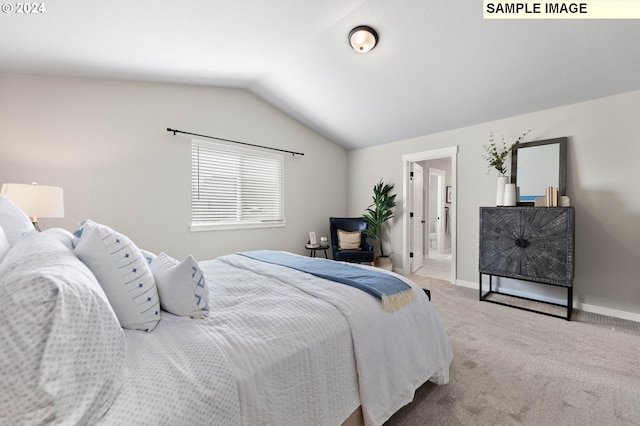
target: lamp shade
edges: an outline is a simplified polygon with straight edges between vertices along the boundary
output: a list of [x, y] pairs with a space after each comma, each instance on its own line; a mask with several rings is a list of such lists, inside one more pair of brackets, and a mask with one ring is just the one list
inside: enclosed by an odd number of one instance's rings
[[349, 42], [354, 50], [360, 53], [366, 53], [372, 50], [376, 45], [378, 41], [378, 35], [376, 31], [372, 28], [367, 26], [359, 26], [350, 31], [349, 37]]
[[63, 189], [59, 187], [39, 185], [37, 184], [25, 184], [5, 183], [0, 190], [0, 194], [10, 199], [28, 215], [33, 218], [42, 217], [60, 218], [64, 217], [64, 210]]

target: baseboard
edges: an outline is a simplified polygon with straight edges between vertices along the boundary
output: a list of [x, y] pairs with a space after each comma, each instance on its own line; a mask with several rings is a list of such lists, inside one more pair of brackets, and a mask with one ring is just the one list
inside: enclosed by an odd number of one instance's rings
[[[548, 296], [537, 294], [539, 293], [533, 293], [506, 288], [503, 286], [497, 286], [501, 294], [526, 298], [548, 303], [562, 305], [567, 306], [567, 299], [556, 298]], [[574, 300], [574, 309], [576, 304]]]
[[[501, 294], [509, 295], [527, 298], [534, 299], [544, 302], [558, 304], [562, 305], [566, 305], [566, 299], [555, 298], [538, 294], [515, 290], [504, 286], [495, 286], [500, 290]], [[456, 280], [456, 285], [471, 288], [478, 291], [478, 282], [473, 282], [461, 280]]]
[[640, 323], [640, 314], [631, 312], [608, 308], [595, 305], [574, 302], [574, 308], [587, 312], [628, 320]]
[[[573, 307], [576, 309], [583, 311], [636, 322], [640, 322], [640, 314], [631, 312], [608, 308], [595, 305], [581, 303], [574, 300]], [[526, 297], [552, 303], [566, 304], [566, 300], [564, 300], [548, 297], [540, 297], [540, 295], [525, 292], [515, 291], [511, 289], [505, 291], [504, 288], [502, 290], [506, 293], [516, 296]], [[471, 288], [477, 291], [479, 283], [457, 279], [455, 285], [463, 287]]]

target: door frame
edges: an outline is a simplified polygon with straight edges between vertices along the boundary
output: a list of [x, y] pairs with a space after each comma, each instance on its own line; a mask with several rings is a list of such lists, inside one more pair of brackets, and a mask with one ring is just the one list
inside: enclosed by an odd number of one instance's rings
[[457, 163], [458, 145], [449, 147], [407, 154], [402, 155], [403, 169], [403, 247], [402, 269], [403, 274], [410, 274], [410, 257], [411, 229], [409, 217], [410, 211], [410, 172], [411, 168], [410, 163], [443, 158], [451, 158], [451, 176], [452, 196], [450, 212], [451, 248], [451, 283], [455, 285], [457, 276], [456, 272], [457, 254]]
[[[413, 172], [413, 177], [410, 181], [410, 195], [411, 199], [409, 201], [410, 210], [414, 213], [413, 217], [408, 217], [411, 236], [410, 239], [410, 250], [416, 250], [416, 246], [418, 246], [421, 254], [423, 255], [418, 262], [415, 257], [409, 259], [409, 271], [412, 273], [423, 266], [423, 262], [425, 248], [425, 227], [424, 190], [424, 185], [425, 181], [424, 176], [424, 169], [421, 164], [414, 162], [409, 163], [410, 173]], [[417, 210], [415, 201], [416, 195], [419, 191], [416, 191], [416, 182], [420, 182], [416, 177], [416, 169], [421, 170], [421, 175], [422, 181], [419, 183], [422, 190], [421, 198], [422, 204], [418, 207], [422, 210], [421, 223], [417, 225], [420, 226], [421, 235], [420, 244], [416, 244], [415, 237], [415, 232], [417, 217], [415, 213]]]

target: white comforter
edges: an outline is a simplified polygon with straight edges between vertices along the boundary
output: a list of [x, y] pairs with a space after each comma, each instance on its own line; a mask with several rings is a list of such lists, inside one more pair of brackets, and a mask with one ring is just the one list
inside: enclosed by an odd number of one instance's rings
[[[261, 262], [239, 255], [229, 255], [218, 259], [211, 265], [206, 262], [207, 270], [215, 270], [217, 262], [231, 265], [239, 269], [253, 272], [263, 280], [267, 277], [279, 286], [283, 283], [329, 303], [343, 314], [350, 326], [357, 367], [358, 383], [365, 424], [370, 425], [380, 425], [400, 408], [412, 401], [415, 389], [428, 380], [441, 384], [448, 382], [448, 372], [452, 357], [450, 342], [422, 288], [395, 274], [413, 287], [417, 297], [415, 302], [392, 313], [384, 312], [379, 300], [353, 287], [315, 277], [299, 271], [276, 265]], [[294, 422], [286, 422], [281, 424], [301, 424]]]
[[209, 284], [210, 315], [202, 327], [212, 331], [211, 335], [227, 356], [237, 381], [241, 405], [242, 421], [243, 425], [339, 425], [359, 404], [357, 377], [350, 330], [347, 321], [333, 305], [299, 290], [274, 276], [266, 277], [247, 266], [252, 264], [270, 266], [238, 255], [232, 255], [200, 263]]
[[450, 343], [424, 292], [411, 282], [418, 300], [392, 313], [384, 312], [378, 299], [355, 288], [325, 280], [291, 269], [258, 261], [239, 255], [230, 255], [200, 263], [209, 286], [210, 316], [202, 321], [162, 314], [161, 322], [153, 332], [126, 331], [127, 345], [127, 378], [123, 389], [104, 419], [104, 424], [128, 424], [135, 419], [136, 424], [207, 425], [339, 425], [361, 403], [366, 425], [380, 425], [400, 408], [412, 400], [415, 389], [428, 380], [446, 384], [452, 355]]
[[150, 333], [137, 330], [125, 330], [126, 351], [124, 384], [113, 404], [99, 424], [104, 425], [164, 425], [168, 426], [197, 425], [241, 425], [241, 418], [237, 385], [225, 356], [217, 345], [213, 344], [211, 337], [196, 325], [198, 321], [163, 312], [158, 326]]

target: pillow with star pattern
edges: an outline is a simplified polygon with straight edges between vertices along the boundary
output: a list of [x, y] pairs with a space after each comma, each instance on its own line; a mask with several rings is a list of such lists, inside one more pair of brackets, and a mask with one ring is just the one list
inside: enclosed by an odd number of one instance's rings
[[80, 224], [81, 228], [74, 233], [74, 251], [77, 257], [87, 265], [97, 278], [117, 316], [121, 326], [128, 329], [135, 329], [151, 332], [156, 326], [160, 320], [160, 306], [157, 286], [149, 266], [138, 248], [131, 239], [105, 225], [87, 219]]

